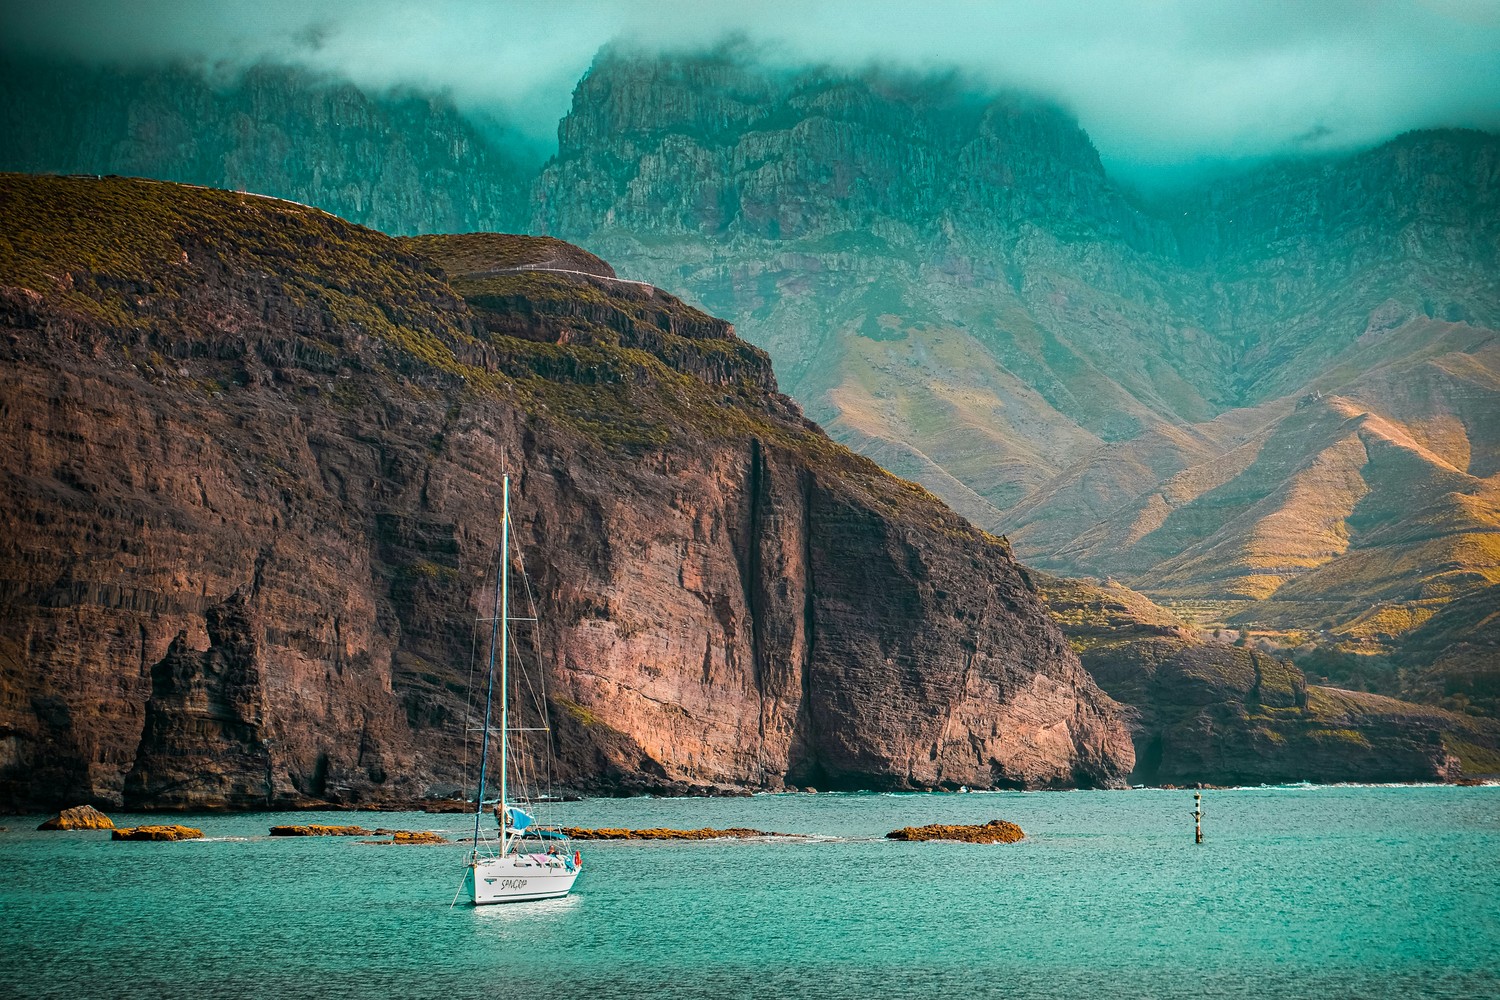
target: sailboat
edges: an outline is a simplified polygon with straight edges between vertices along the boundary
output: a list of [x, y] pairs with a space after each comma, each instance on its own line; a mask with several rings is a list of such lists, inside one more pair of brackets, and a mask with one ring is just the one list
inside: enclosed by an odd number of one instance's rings
[[[582, 857], [561, 831], [538, 823], [523, 800], [525, 789], [516, 789], [518, 801], [511, 802], [512, 733], [545, 731], [545, 698], [538, 699], [543, 723], [540, 727], [512, 727], [510, 705], [509, 587], [510, 539], [510, 476], [503, 479], [502, 535], [491, 639], [476, 806], [473, 848], [468, 860], [464, 889], [474, 905], [549, 899], [567, 896], [582, 870]], [[499, 793], [494, 812], [498, 818], [498, 841], [488, 840], [483, 833], [487, 771], [491, 738], [491, 717], [496, 685], [497, 651], [500, 699], [499, 714]]]

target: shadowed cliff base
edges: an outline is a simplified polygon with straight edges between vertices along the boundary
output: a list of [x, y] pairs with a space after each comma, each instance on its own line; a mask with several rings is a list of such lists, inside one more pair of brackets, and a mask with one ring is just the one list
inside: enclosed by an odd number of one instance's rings
[[928, 494], [830, 442], [775, 386], [765, 355], [666, 293], [595, 274], [520, 271], [509, 249], [487, 268], [484, 241], [454, 239], [470, 270], [448, 283], [442, 242], [403, 244], [310, 208], [254, 196], [133, 180], [5, 177], [0, 182], [0, 355], [6, 529], [0, 533], [0, 688], [7, 754], [0, 789], [7, 804], [94, 800], [147, 808], [344, 806], [453, 797], [474, 779], [464, 735], [473, 621], [489, 606], [502, 470], [517, 484], [516, 535], [543, 615], [539, 651], [550, 681], [560, 784], [589, 791], [816, 786], [875, 788], [1104, 786], [1121, 783], [1133, 765], [1129, 735], [1052, 623], [1004, 542], [975, 529]]

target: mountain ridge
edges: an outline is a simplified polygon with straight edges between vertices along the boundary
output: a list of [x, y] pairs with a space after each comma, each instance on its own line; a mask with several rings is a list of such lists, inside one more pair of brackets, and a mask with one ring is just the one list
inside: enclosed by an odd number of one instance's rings
[[347, 81], [268, 63], [225, 75], [185, 64], [105, 67], [0, 52], [0, 123], [9, 138], [0, 156], [0, 170], [138, 176], [274, 195], [318, 207], [378, 229], [402, 232], [444, 232], [520, 228], [531, 169], [525, 160], [471, 122], [446, 99], [409, 89], [370, 94]]

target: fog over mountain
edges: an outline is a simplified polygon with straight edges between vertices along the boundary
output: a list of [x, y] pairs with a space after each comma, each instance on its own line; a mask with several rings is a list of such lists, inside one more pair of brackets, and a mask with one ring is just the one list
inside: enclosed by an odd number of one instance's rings
[[443, 0], [417, 5], [391, 0], [276, 0], [252, 5], [152, 0], [123, 5], [97, 0], [66, 0], [48, 5], [7, 5], [0, 18], [8, 50], [112, 61], [197, 60], [229, 72], [263, 62], [286, 63], [347, 78], [365, 88], [408, 86], [449, 91], [462, 110], [508, 119], [541, 156], [550, 152], [572, 91], [601, 46], [616, 40], [649, 50], [699, 49], [734, 37], [755, 48], [763, 61], [858, 68], [871, 63], [924, 71], [947, 66], [971, 77], [976, 87], [1027, 90], [1052, 98], [1074, 112], [1116, 177], [1150, 187], [1270, 156], [1344, 150], [1365, 146], [1413, 128], [1500, 125], [1500, 5], [1464, 0], [1199, 3], [868, 3], [834, 0], [812, 6], [787, 0], [708, 5], [682, 0], [469, 4]]

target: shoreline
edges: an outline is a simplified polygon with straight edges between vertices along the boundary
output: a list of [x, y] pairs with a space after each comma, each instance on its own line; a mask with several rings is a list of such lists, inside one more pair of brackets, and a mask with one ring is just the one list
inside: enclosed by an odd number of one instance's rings
[[[940, 789], [889, 791], [876, 790], [782, 791], [747, 791], [741, 795], [708, 794], [568, 795], [548, 801], [552, 803], [634, 800], [709, 802], [728, 798], [835, 797], [873, 797], [924, 798], [934, 796], [976, 795], [980, 796], [1054, 794], [1089, 792], [1189, 792], [1304, 791], [1369, 788], [1410, 789], [1500, 787], [1500, 775], [1486, 775], [1479, 778], [1455, 782], [1342, 782], [1328, 783], [1294, 782], [1254, 785], [1224, 785], [1204, 784], [1128, 787], [1115, 789], [973, 789], [963, 792]], [[366, 803], [350, 805], [325, 803], [278, 806], [207, 806], [191, 809], [128, 808], [95, 800], [71, 805], [92, 805], [99, 810], [127, 815], [170, 816], [293, 815], [315, 813], [396, 813], [435, 816], [473, 816], [473, 809], [427, 809], [419, 802]], [[0, 816], [9, 819], [51, 815], [68, 805], [28, 806], [22, 809], [0, 808]]]

